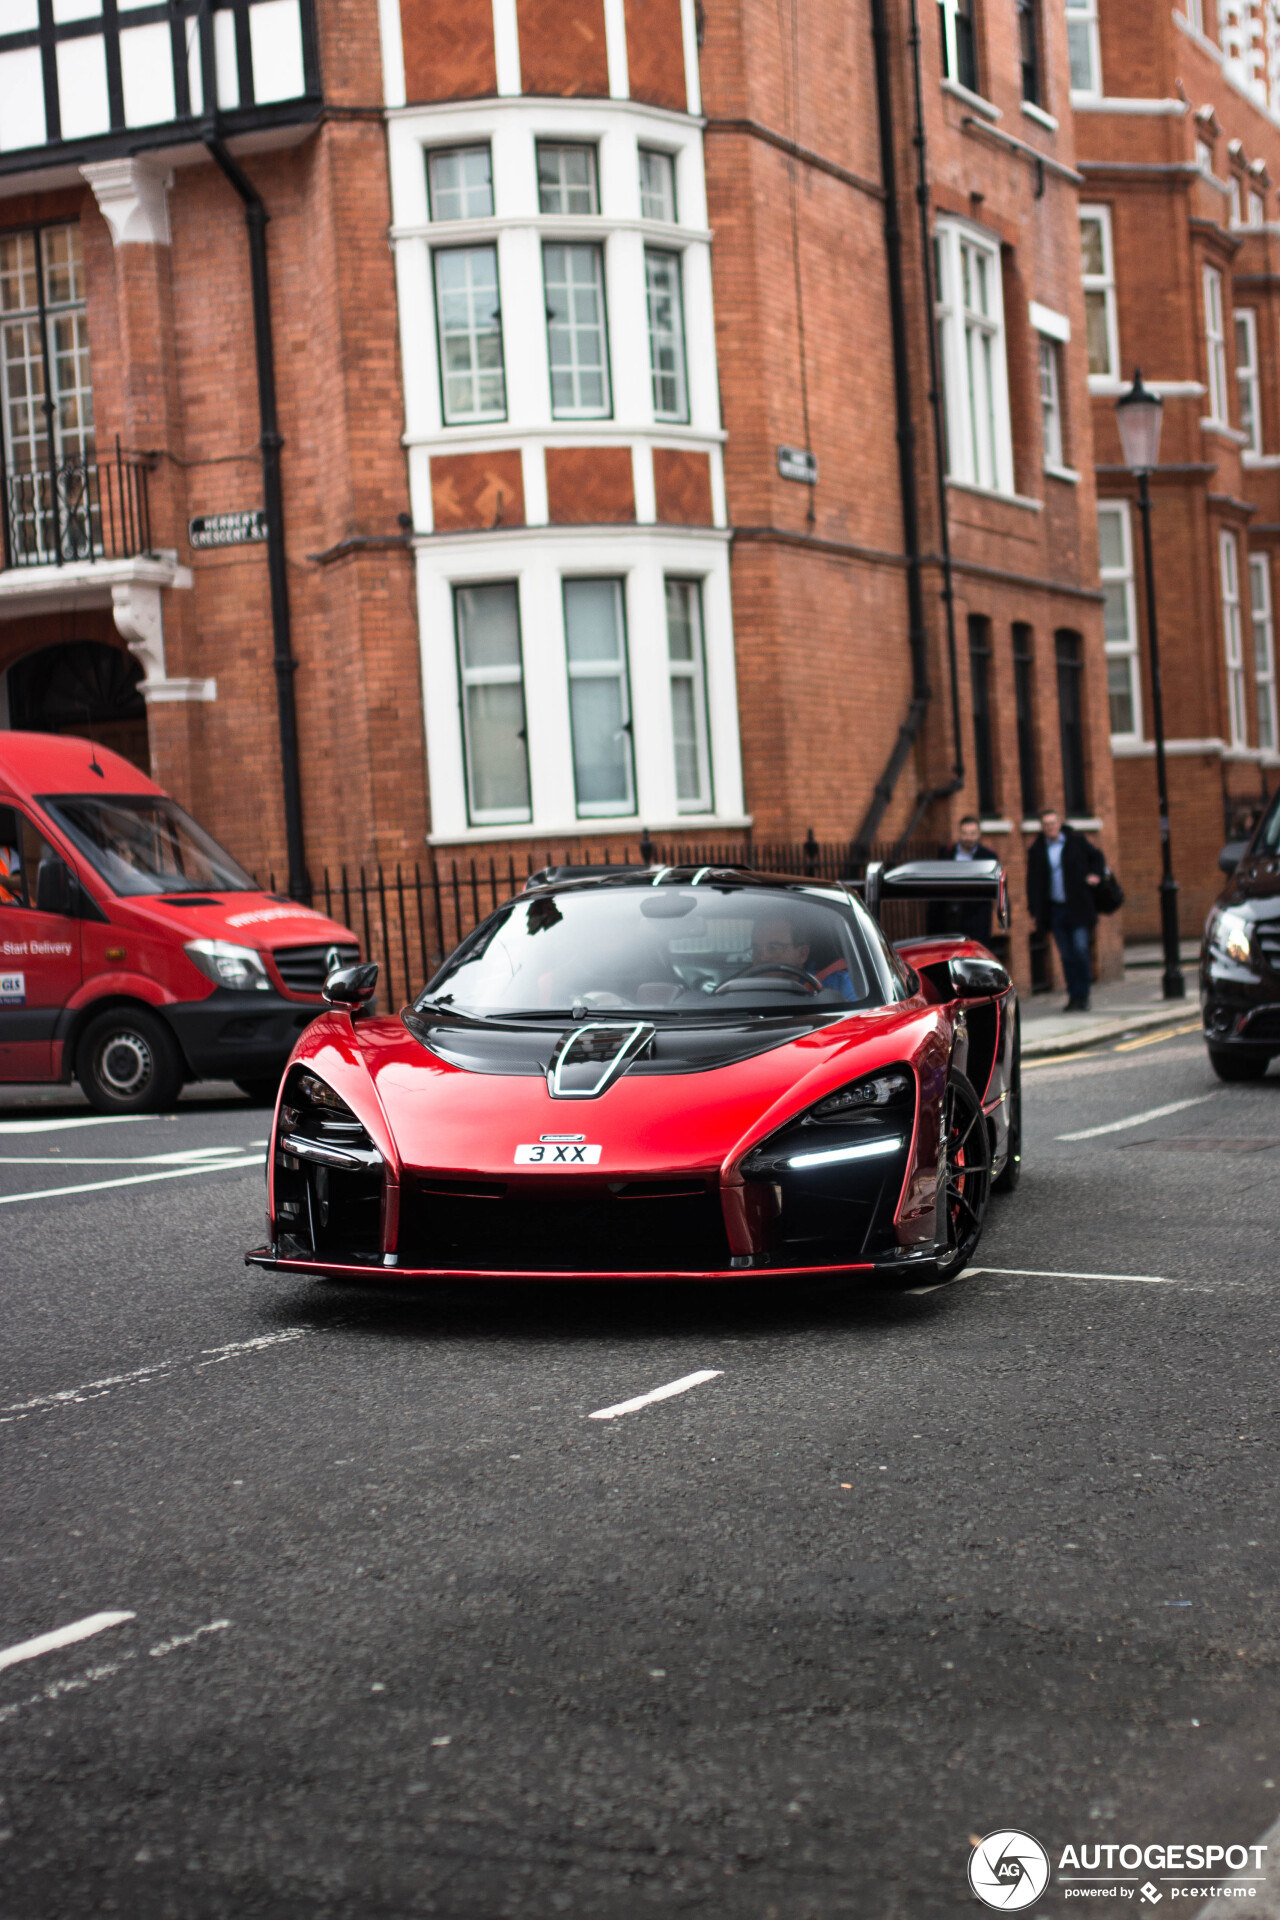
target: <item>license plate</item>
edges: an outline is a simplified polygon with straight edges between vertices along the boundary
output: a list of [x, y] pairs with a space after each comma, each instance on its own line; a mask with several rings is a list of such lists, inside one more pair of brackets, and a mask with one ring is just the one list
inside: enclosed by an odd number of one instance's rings
[[603, 1152], [601, 1144], [575, 1143], [529, 1143], [517, 1145], [514, 1156], [514, 1165], [597, 1165]]

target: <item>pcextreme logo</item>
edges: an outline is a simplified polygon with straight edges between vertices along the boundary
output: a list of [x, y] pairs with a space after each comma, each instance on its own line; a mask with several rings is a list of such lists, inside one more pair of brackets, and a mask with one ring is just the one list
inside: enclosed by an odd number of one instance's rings
[[970, 1886], [977, 1898], [988, 1908], [1006, 1912], [1020, 1911], [1032, 1905], [1043, 1893], [1049, 1879], [1050, 1863], [1048, 1853], [1035, 1838], [1019, 1830], [997, 1830], [984, 1837], [972, 1849], [968, 1871]]

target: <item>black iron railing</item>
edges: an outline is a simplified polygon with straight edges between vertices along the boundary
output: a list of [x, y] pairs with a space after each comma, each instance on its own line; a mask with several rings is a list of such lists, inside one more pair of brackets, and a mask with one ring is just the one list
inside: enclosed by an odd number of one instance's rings
[[[493, 910], [522, 889], [529, 874], [544, 867], [613, 864], [700, 866], [747, 864], [758, 870], [830, 880], [862, 878], [865, 863], [853, 859], [848, 842], [820, 843], [812, 835], [803, 842], [762, 842], [710, 845], [704, 843], [660, 844], [647, 838], [638, 845], [612, 851], [545, 847], [530, 848], [521, 856], [455, 858], [435, 855], [408, 868], [398, 863], [393, 871], [380, 864], [325, 870], [311, 902], [357, 934], [363, 955], [380, 963], [379, 1002], [385, 1008], [399, 1006], [415, 995], [464, 936]], [[888, 937], [900, 940], [925, 931], [924, 903], [890, 902], [881, 911]], [[873, 848], [871, 858], [897, 860], [935, 857], [935, 842], [914, 842]], [[276, 891], [276, 874], [271, 873], [269, 884]]]
[[5, 565], [10, 568], [58, 565], [77, 562], [131, 558], [152, 550], [148, 484], [151, 457], [123, 450], [117, 437], [113, 457], [101, 461], [72, 455], [37, 471], [5, 473]]

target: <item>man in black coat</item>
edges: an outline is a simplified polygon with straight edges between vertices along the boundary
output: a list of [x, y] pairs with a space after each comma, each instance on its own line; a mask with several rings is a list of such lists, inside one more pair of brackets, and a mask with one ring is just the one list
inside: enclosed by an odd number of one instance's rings
[[[993, 911], [990, 901], [964, 902], [933, 902], [928, 910], [927, 929], [930, 933], [953, 934], [988, 944], [991, 936]], [[960, 862], [999, 861], [1000, 856], [980, 842], [980, 824], [976, 815], [963, 816], [959, 823], [957, 841], [940, 849], [939, 858]]]
[[1051, 931], [1060, 954], [1068, 995], [1065, 1011], [1084, 1011], [1089, 1009], [1091, 982], [1090, 934], [1098, 919], [1095, 891], [1106, 869], [1105, 857], [1081, 832], [1064, 828], [1061, 816], [1052, 808], [1041, 814], [1041, 830], [1027, 852], [1027, 890], [1030, 912], [1040, 933]]

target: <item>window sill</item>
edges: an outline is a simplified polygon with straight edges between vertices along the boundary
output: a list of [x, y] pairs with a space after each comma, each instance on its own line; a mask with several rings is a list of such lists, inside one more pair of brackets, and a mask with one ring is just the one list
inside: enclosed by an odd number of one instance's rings
[[1072, 91], [1070, 98], [1073, 111], [1169, 117], [1183, 117], [1189, 109], [1184, 102], [1175, 98], [1107, 97], [1093, 91]]
[[[1067, 816], [1064, 823], [1069, 828], [1077, 831], [1094, 832], [1101, 831], [1104, 823], [1100, 818], [1092, 816]], [[1020, 822], [1022, 833], [1039, 833], [1041, 829], [1041, 821], [1037, 818], [1025, 818]]]
[[947, 488], [1025, 510], [1039, 513], [1043, 511], [1044, 503], [1034, 498], [983, 486], [948, 477]]
[[1067, 484], [1079, 485], [1081, 477], [1079, 471], [1062, 466], [1046, 463], [1043, 470], [1046, 476]]
[[[1196, 381], [1151, 381], [1144, 382], [1146, 389], [1162, 398], [1202, 398], [1207, 390], [1203, 383]], [[1130, 383], [1114, 375], [1091, 375], [1087, 378], [1091, 397], [1116, 399], [1130, 388]]]
[[1048, 131], [1055, 133], [1059, 130], [1059, 122], [1057, 118], [1043, 109], [1035, 103], [1024, 100], [1021, 103], [1021, 112], [1034, 122]]
[[980, 819], [979, 825], [981, 833], [1002, 834], [1008, 834], [1013, 832], [1014, 824], [1011, 820], [1003, 818]]
[[635, 841], [646, 833], [652, 836], [701, 835], [704, 831], [745, 830], [753, 825], [753, 815], [726, 816], [708, 814], [683, 814], [667, 820], [642, 819], [637, 816], [614, 816], [532, 824], [526, 823], [464, 828], [452, 833], [430, 833], [424, 836], [427, 845], [434, 847], [512, 840], [561, 841], [571, 846], [586, 839], [623, 836]]
[[958, 82], [944, 76], [940, 82], [941, 89], [972, 109], [980, 115], [993, 123], [998, 122], [1003, 116], [1002, 111], [984, 97], [973, 92]]
[[1280, 469], [1280, 454], [1266, 454], [1254, 452], [1246, 449], [1241, 455], [1243, 467], [1248, 470], [1271, 470]]
[[1199, 422], [1202, 430], [1230, 443], [1242, 448], [1247, 445], [1248, 436], [1240, 430], [1231, 427], [1228, 423], [1208, 417], [1202, 417]]

